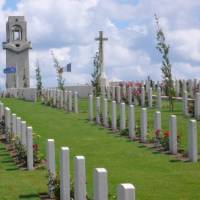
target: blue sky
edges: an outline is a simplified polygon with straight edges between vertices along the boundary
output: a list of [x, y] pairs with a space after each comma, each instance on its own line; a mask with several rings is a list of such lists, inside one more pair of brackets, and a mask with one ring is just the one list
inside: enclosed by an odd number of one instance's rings
[[8, 9], [15, 10], [16, 10], [17, 6], [17, 2], [18, 4], [19, 0], [6, 0], [4, 7], [4, 10]]
[[[139, 80], [144, 79], [149, 75], [156, 80], [162, 79], [160, 70], [161, 62], [161, 57], [155, 48], [156, 42], [154, 13], [158, 14], [160, 18], [160, 23], [166, 35], [167, 41], [170, 45], [170, 58], [173, 68], [173, 74], [174, 78], [199, 78], [200, 70], [200, 0], [187, 1], [175, 0], [97, 0], [30, 0], [0, 0], [0, 23], [1, 27], [5, 27], [8, 15], [24, 15], [28, 23], [28, 38], [32, 43], [33, 48], [30, 52], [30, 65], [31, 83], [33, 87], [35, 83], [35, 62], [39, 58], [43, 79], [45, 86], [56, 86], [56, 76], [50, 53], [53, 50], [63, 66], [68, 62], [72, 62], [72, 74], [65, 74], [66, 84], [88, 83], [90, 81], [92, 69], [92, 59], [97, 49], [97, 44], [94, 40], [100, 30], [104, 31], [105, 36], [109, 38], [105, 45], [105, 62], [106, 74], [109, 80]], [[1, 66], [5, 66], [5, 52], [1, 48], [0, 53], [0, 62]], [[0, 29], [0, 38], [1, 42], [5, 41], [5, 29]], [[0, 73], [0, 86], [4, 84], [4, 75]]]

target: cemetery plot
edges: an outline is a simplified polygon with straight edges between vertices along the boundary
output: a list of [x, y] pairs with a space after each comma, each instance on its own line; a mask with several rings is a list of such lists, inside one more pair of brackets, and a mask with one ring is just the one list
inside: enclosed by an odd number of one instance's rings
[[[55, 144], [56, 166], [60, 168], [60, 146], [69, 146], [71, 154], [70, 162], [73, 163], [73, 157], [79, 155], [84, 155], [86, 159], [87, 190], [90, 197], [92, 197], [93, 169], [97, 167], [105, 167], [109, 174], [108, 178], [109, 188], [109, 194], [116, 195], [116, 188], [119, 183], [127, 182], [134, 184], [136, 191], [136, 197], [140, 199], [181, 199], [179, 198], [195, 199], [199, 199], [199, 190], [198, 186], [199, 178], [199, 164], [175, 162], [168, 156], [160, 154], [155, 154], [150, 150], [142, 148], [140, 144], [130, 141], [123, 137], [116, 135], [106, 133], [105, 129], [95, 125], [87, 123], [88, 110], [88, 100], [79, 100], [79, 114], [71, 113], [67, 113], [63, 111], [44, 106], [39, 103], [30, 103], [14, 99], [3, 99], [3, 101], [11, 110], [31, 124], [36, 132], [40, 133], [41, 137], [40, 142], [41, 152], [45, 154], [46, 142], [47, 138], [55, 138]], [[162, 111], [162, 126], [168, 127], [168, 117], [171, 113], [166, 110]], [[148, 109], [148, 119], [153, 126], [153, 120], [154, 108], [151, 113]], [[179, 114], [182, 110], [181, 105], [177, 104], [178, 106], [176, 111], [177, 117], [177, 122], [181, 119]], [[135, 108], [135, 116], [139, 121], [140, 115], [140, 108]], [[38, 175], [37, 180], [39, 181], [45, 177]], [[181, 129], [184, 138], [184, 125]], [[73, 165], [70, 170], [73, 178]], [[43, 187], [46, 187], [47, 178], [43, 185]], [[42, 190], [43, 192], [47, 191], [47, 188]], [[181, 128], [178, 124], [177, 129]], [[109, 110], [111, 105], [109, 105]]]

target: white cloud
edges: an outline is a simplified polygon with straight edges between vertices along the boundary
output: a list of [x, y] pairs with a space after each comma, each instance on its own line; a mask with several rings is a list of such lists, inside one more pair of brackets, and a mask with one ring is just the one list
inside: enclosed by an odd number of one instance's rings
[[[166, 0], [157, 1], [151, 0], [141, 0], [136, 5], [116, 0], [47, 0], [21, 0], [17, 7], [17, 11], [2, 10], [4, 1], [0, 0], [0, 26], [4, 28], [8, 15], [24, 15], [28, 23], [28, 39], [33, 43], [33, 49], [30, 53], [30, 62], [31, 82], [33, 86], [35, 82], [35, 65], [36, 59], [40, 60], [41, 69], [45, 86], [56, 86], [56, 75], [50, 52], [52, 48], [63, 66], [72, 61], [72, 73], [67, 73], [64, 75], [68, 84], [89, 82], [90, 76], [92, 69], [92, 59], [98, 47], [94, 39], [98, 34], [98, 30], [103, 30], [105, 34], [109, 39], [105, 45], [105, 63], [107, 75], [111, 79], [119, 80], [120, 79], [129, 80], [133, 79], [137, 80], [145, 78], [149, 75], [156, 79], [160, 79], [160, 55], [155, 53], [155, 33], [154, 12], [160, 16], [160, 23], [172, 48], [170, 53], [175, 75], [177, 77], [195, 76], [199, 69], [200, 63], [200, 30], [198, 25], [200, 16], [197, 11], [200, 9], [200, 4], [199, 0], [188, 1], [176, 0], [178, 1]], [[1, 66], [5, 66], [5, 53], [0, 49], [0, 62]], [[1, 41], [5, 40], [5, 29], [0, 29], [0, 36]], [[0, 86], [4, 80], [0, 78]], [[188, 74], [184, 69], [191, 70]], [[123, 27], [123, 22], [127, 25]], [[2, 71], [0, 74], [3, 77]], [[195, 67], [192, 67], [195, 63]]]
[[199, 62], [200, 60], [200, 29], [192, 29], [186, 30], [188, 29], [185, 29], [181, 30], [170, 31], [168, 36], [171, 42], [172, 45], [173, 43], [173, 47], [175, 50], [183, 59], [196, 61]]
[[175, 78], [180, 79], [195, 79], [193, 78], [199, 79], [200, 69], [200, 65], [191, 65], [190, 63], [184, 62], [186, 63], [182, 62], [184, 63], [178, 62], [180, 63], [174, 63], [174, 69], [173, 69], [175, 76]]

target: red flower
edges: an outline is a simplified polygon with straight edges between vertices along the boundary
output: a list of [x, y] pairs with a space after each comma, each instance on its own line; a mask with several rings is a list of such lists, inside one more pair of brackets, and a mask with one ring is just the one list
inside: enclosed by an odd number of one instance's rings
[[133, 84], [132, 82], [128, 82], [127, 84], [126, 82], [126, 87], [130, 87], [134, 85]]
[[141, 92], [139, 89], [135, 89], [137, 90], [134, 90], [133, 95], [136, 96], [140, 96]]
[[37, 144], [33, 144], [33, 150], [36, 151], [38, 150], [38, 145]]
[[155, 132], [156, 137], [159, 137], [160, 135], [160, 129], [157, 129]]
[[140, 82], [136, 83], [135, 84], [136, 87], [141, 87], [142, 85], [142, 83], [138, 83]]
[[169, 137], [170, 133], [171, 132], [167, 131], [165, 133], [164, 131], [164, 136], [165, 138]]

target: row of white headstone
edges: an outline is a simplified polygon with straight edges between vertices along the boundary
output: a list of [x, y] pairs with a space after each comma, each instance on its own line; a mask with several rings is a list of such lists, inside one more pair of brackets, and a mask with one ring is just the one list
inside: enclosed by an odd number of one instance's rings
[[[127, 88], [126, 87], [122, 87], [118, 85], [119, 86], [112, 86], [112, 88], [108, 87], [106, 96], [108, 100], [112, 100], [118, 102], [116, 103], [121, 103], [123, 99], [123, 97], [127, 97], [129, 105], [133, 104], [134, 102], [134, 105], [138, 105], [138, 101], [136, 95], [134, 95], [134, 90], [137, 90], [137, 87], [131, 87], [131, 86]], [[146, 106], [146, 101], [145, 99], [147, 98], [148, 105], [147, 106], [151, 108], [153, 105], [153, 91], [151, 87], [150, 86], [147, 90], [143, 85], [140, 90], [141, 94], [140, 95], [141, 106], [144, 107]], [[156, 105], [157, 109], [160, 109], [161, 107], [161, 89], [162, 88], [158, 87], [157, 88]]]
[[[129, 134], [130, 139], [136, 139], [135, 128], [135, 109], [134, 105], [128, 105], [128, 127], [126, 127], [126, 107], [125, 103], [120, 103], [120, 131], [124, 130], [124, 129], [128, 128]], [[195, 119], [190, 119], [188, 127], [188, 156], [190, 161], [197, 162], [198, 160], [198, 152], [197, 127], [197, 123]], [[172, 154], [178, 154], [177, 141], [177, 124], [175, 115], [171, 115], [169, 121], [169, 130], [170, 134], [169, 139], [169, 149]], [[104, 98], [103, 105], [103, 109], [101, 109], [101, 102], [100, 97], [96, 97], [96, 123], [101, 125], [101, 120], [100, 118], [102, 113], [103, 121], [103, 126], [108, 127], [108, 100]], [[148, 125], [147, 112], [147, 108], [141, 108], [140, 121], [140, 139], [143, 143], [147, 142], [147, 136], [148, 130], [147, 132]], [[114, 132], [118, 130], [117, 123], [117, 114], [116, 101], [112, 101], [111, 112], [112, 117], [111, 122], [111, 128]], [[161, 119], [161, 112], [156, 110], [154, 117], [154, 132], [157, 130], [162, 130], [161, 125], [162, 120]], [[93, 96], [89, 95], [88, 118], [92, 123], [94, 119], [93, 104]]]
[[[199, 81], [196, 79], [190, 79], [188, 80], [177, 80], [174, 82], [174, 86], [176, 93], [176, 97], [184, 96], [183, 95], [183, 94], [186, 90], [192, 99], [193, 97], [194, 99], [196, 92], [200, 92], [200, 81]], [[181, 88], [180, 83], [181, 85], [182, 83], [182, 91]]]
[[[199, 119], [200, 117], [200, 94], [199, 92], [195, 94], [194, 103], [194, 114], [195, 118]], [[187, 117], [189, 114], [188, 101], [189, 101], [188, 97], [188, 93], [186, 90], [183, 95], [183, 100], [182, 98], [183, 104], [183, 112]], [[191, 99], [190, 100], [191, 102]]]
[[[75, 156], [74, 159], [74, 200], [86, 200], [87, 193], [86, 186], [86, 178], [85, 157], [83, 156]], [[68, 147], [61, 147], [60, 158], [60, 200], [70, 200], [70, 151]], [[93, 200], [108, 200], [108, 185], [107, 170], [104, 168], [95, 168], [93, 175]], [[47, 166], [48, 172], [56, 178], [56, 173], [55, 150], [55, 144], [54, 139], [47, 139]], [[118, 200], [135, 200], [135, 188], [131, 183], [119, 184], [117, 191]], [[53, 195], [49, 185], [49, 196], [52, 197]]]
[[[193, 99], [196, 93], [196, 92], [200, 92], [200, 80], [194, 79], [190, 79], [186, 80], [185, 79], [181, 80], [173, 80], [173, 83], [176, 94], [176, 97], [180, 97], [183, 96], [184, 91], [187, 91], [191, 97]], [[159, 83], [159, 81], [156, 83], [155, 81], [145, 80], [146, 81], [136, 82], [131, 82], [113, 83], [111, 81], [111, 89], [113, 86], [117, 88], [118, 92], [119, 91], [119, 87], [121, 87], [121, 94], [122, 92], [123, 96], [126, 96], [128, 91], [127, 90], [127, 85], [135, 85], [139, 84], [146, 87], [146, 91], [147, 89], [148, 91], [151, 86], [155, 91], [156, 87], [160, 87], [163, 85]], [[162, 91], [163, 96], [164, 95], [164, 91]], [[111, 90], [110, 87], [109, 90]]]
[[6, 141], [7, 143], [11, 143], [12, 142], [11, 139], [17, 137], [18, 137], [22, 145], [26, 148], [27, 156], [27, 169], [29, 170], [33, 170], [34, 166], [33, 156], [33, 142], [32, 131], [32, 127], [28, 126], [27, 125], [26, 121], [22, 121], [21, 117], [19, 117], [14, 113], [12, 113], [10, 108], [6, 107], [5, 107], [3, 103], [0, 103], [0, 121], [5, 123], [5, 127]]
[[[132, 97], [133, 92], [136, 88], [137, 90], [137, 86], [128, 86], [127, 88], [126, 84], [121, 85], [123, 86], [117, 85], [115, 85], [107, 88], [107, 97], [110, 101], [112, 96], [112, 100], [116, 100], [118, 104], [119, 103], [121, 102], [122, 97], [128, 97], [129, 104], [131, 104], [133, 99], [135, 100], [134, 96]], [[175, 90], [176, 94], [176, 97], [183, 97], [184, 95], [185, 90], [191, 98], [195, 98], [196, 94], [200, 92], [200, 81], [197, 85], [197, 80], [195, 79], [193, 80], [181, 80], [182, 88], [181, 92], [180, 89], [180, 80], [176, 80], [174, 83]], [[148, 95], [149, 94], [150, 94], [152, 89], [148, 81], [144, 84], [145, 83], [141, 82], [141, 91], [143, 98], [141, 96], [141, 101], [142, 103], [146, 89]], [[164, 95], [162, 90], [158, 83], [157, 87], [153, 87], [153, 90], [157, 90], [157, 96], [159, 96]]]
[[78, 113], [79, 108], [78, 105], [78, 92], [75, 91], [73, 94], [72, 91], [66, 91], [55, 89], [42, 89], [42, 100], [41, 98], [42, 103], [46, 104], [46, 105], [50, 104], [51, 106], [66, 110], [66, 111], [70, 112], [74, 111], [72, 112]]
[[[162, 102], [161, 89], [160, 87], [157, 87], [157, 95], [152, 95], [152, 89], [151, 87], [146, 91], [145, 87], [141, 87], [141, 93], [140, 98], [141, 102], [141, 106], [144, 107], [149, 106], [147, 107], [152, 108], [153, 104], [153, 97], [157, 98], [156, 99], [156, 107], [159, 111], [160, 110], [162, 106]], [[184, 90], [182, 98], [181, 96], [176, 99], [181, 100], [182, 100], [183, 104], [183, 112], [187, 117], [189, 114], [188, 109], [188, 101], [193, 101], [194, 103], [194, 114], [195, 118], [199, 119], [200, 117], [200, 93], [198, 92], [195, 93], [194, 98], [195, 99], [188, 98], [188, 92]], [[120, 86], [114, 86], [113, 85], [111, 95], [112, 93], [112, 100], [115, 101], [115, 99], [117, 103], [122, 103], [121, 90]], [[128, 99], [129, 105], [133, 104], [134, 102], [134, 105], [138, 105], [137, 103], [137, 99], [133, 94], [133, 89], [134, 88], [130, 87], [128, 89]], [[109, 95], [110, 91], [108, 89], [107, 91], [107, 99], [110, 100], [111, 100], [111, 96]], [[145, 104], [145, 99], [147, 94], [147, 99], [148, 105]], [[116, 94], [115, 92], [116, 90]]]

